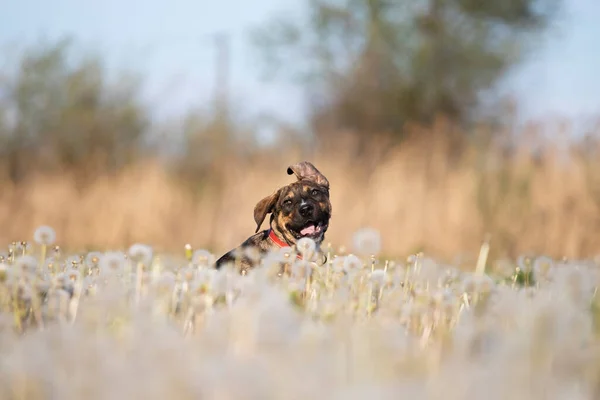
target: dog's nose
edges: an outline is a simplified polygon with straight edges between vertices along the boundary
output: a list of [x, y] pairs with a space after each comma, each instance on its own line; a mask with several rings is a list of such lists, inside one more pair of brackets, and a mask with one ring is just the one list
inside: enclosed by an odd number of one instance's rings
[[307, 203], [300, 206], [299, 211], [300, 215], [304, 217], [311, 215], [314, 209], [313, 205]]

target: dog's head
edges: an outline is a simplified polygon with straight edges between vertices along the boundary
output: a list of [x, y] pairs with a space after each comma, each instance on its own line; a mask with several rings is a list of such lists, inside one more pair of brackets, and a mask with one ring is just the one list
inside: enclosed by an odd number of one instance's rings
[[257, 225], [256, 232], [258, 232], [267, 214], [271, 213], [270, 224], [272, 229], [289, 244], [293, 244], [302, 237], [308, 237], [319, 243], [323, 242], [324, 235], [328, 228], [331, 215], [331, 205], [329, 197], [329, 181], [310, 163], [305, 161], [288, 167], [287, 171], [288, 175], [295, 174], [297, 181], [278, 190], [273, 194], [261, 200], [254, 209], [254, 217]]

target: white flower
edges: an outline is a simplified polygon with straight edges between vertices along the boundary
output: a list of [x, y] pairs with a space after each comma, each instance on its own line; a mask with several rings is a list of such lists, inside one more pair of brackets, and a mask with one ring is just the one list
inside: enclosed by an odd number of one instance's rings
[[381, 269], [376, 269], [378, 270], [375, 270], [371, 273], [370, 278], [371, 282], [379, 286], [381, 286], [385, 283], [386, 277], [386, 273], [385, 271]]
[[194, 252], [192, 258], [192, 263], [197, 266], [205, 268], [209, 268], [214, 264], [215, 260], [214, 256], [208, 251], [203, 249], [199, 249]]
[[87, 254], [85, 258], [85, 261], [88, 266], [94, 266], [98, 264], [102, 256], [102, 253], [94, 251], [92, 251]]
[[455, 299], [456, 298], [454, 294], [451, 290], [447, 288], [443, 288], [434, 292], [433, 297], [434, 301], [440, 305], [448, 303], [452, 303]]
[[353, 239], [353, 244], [356, 252], [360, 254], [367, 255], [376, 255], [380, 252], [381, 248], [381, 239], [380, 234], [377, 230], [370, 228], [364, 228], [359, 230], [354, 234]]
[[225, 295], [229, 287], [228, 276], [226, 272], [221, 270], [212, 276], [210, 284], [212, 291], [215, 295]]
[[316, 249], [316, 245], [315, 241], [308, 237], [304, 237], [302, 238], [301, 238], [297, 241], [296, 246], [298, 250], [303, 257], [307, 257], [311, 255], [315, 250]]
[[195, 279], [196, 275], [196, 271], [194, 268], [188, 267], [186, 268], [184, 268], [181, 272], [181, 276], [183, 280], [189, 282]]
[[533, 264], [533, 268], [534, 272], [536, 278], [547, 278], [551, 269], [552, 269], [554, 264], [552, 259], [550, 257], [543, 256], [536, 258]]
[[347, 273], [348, 272], [362, 268], [363, 265], [361, 261], [357, 256], [351, 254], [349, 255], [344, 257], [344, 259], [343, 266]]
[[103, 254], [101, 258], [99, 263], [99, 267], [102, 273], [120, 273], [124, 267], [125, 261], [125, 256], [122, 252], [111, 251]]
[[174, 289], [176, 282], [176, 277], [172, 272], [168, 271], [165, 271], [160, 277], [157, 283], [157, 286], [159, 290], [171, 291]]
[[532, 269], [532, 258], [526, 255], [522, 255], [517, 258], [517, 264], [520, 270], [526, 273], [531, 271]]
[[39, 244], [48, 246], [54, 244], [56, 239], [56, 234], [53, 228], [49, 226], [40, 226], [35, 230], [34, 235], [34, 241]]
[[46, 293], [47, 293], [51, 286], [49, 282], [41, 280], [35, 282], [35, 288], [37, 292], [41, 294]]
[[33, 273], [35, 273], [37, 269], [37, 261], [33, 256], [27, 255], [23, 255], [25, 256], [20, 256], [16, 258], [14, 263], [16, 267], [20, 269], [24, 272]]
[[476, 281], [478, 286], [478, 290], [481, 292], [488, 292], [492, 290], [496, 285], [492, 278], [487, 275], [481, 275], [479, 276], [478, 276]]
[[343, 272], [345, 267], [346, 258], [344, 257], [335, 257], [333, 260], [332, 264], [332, 268], [334, 272], [339, 273]]
[[291, 258], [293, 259], [295, 256], [296, 255], [294, 250], [292, 247], [288, 246], [284, 246], [276, 250], [282, 257], [282, 259]]
[[78, 270], [74, 268], [68, 268], [66, 274], [68, 279], [72, 281], [78, 281], [80, 277], [80, 274]]
[[143, 244], [137, 243], [130, 246], [128, 253], [130, 257], [133, 261], [137, 263], [141, 263], [147, 266], [149, 265], [152, 259], [153, 252], [151, 246]]
[[261, 253], [259, 249], [253, 246], [249, 246], [244, 248], [242, 252], [243, 256], [244, 256], [251, 260], [251, 262], [256, 263], [260, 261], [261, 257]]
[[79, 256], [74, 255], [67, 257], [67, 258], [65, 263], [67, 268], [73, 267], [77, 267], [81, 262], [81, 257]]
[[292, 268], [292, 275], [295, 277], [299, 278], [304, 277], [308, 277], [311, 275], [312, 271], [312, 265], [308, 262], [304, 260], [297, 260], [293, 263]]

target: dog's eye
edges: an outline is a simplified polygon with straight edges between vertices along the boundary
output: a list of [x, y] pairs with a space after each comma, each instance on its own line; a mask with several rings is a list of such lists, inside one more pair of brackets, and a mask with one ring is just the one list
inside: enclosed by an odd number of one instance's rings
[[293, 202], [289, 199], [285, 200], [284, 200], [282, 204], [283, 204], [284, 206], [289, 205]]
[[317, 196], [319, 193], [319, 191], [315, 189], [314, 188], [311, 192], [312, 197], [313, 196]]

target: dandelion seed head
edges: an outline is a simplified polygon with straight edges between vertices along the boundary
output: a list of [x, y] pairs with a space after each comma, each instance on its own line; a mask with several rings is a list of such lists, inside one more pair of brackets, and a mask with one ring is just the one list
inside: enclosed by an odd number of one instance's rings
[[27, 255], [22, 256], [18, 256], [14, 261], [14, 265], [18, 268], [24, 273], [31, 274], [37, 272], [38, 262], [33, 256]]
[[66, 272], [66, 275], [69, 280], [73, 282], [77, 281], [79, 280], [81, 275], [80, 274], [79, 270], [78, 270], [74, 268], [68, 268]]
[[491, 291], [495, 288], [495, 283], [491, 277], [487, 275], [483, 274], [484, 275], [478, 275], [473, 278], [473, 282], [475, 286], [475, 290], [480, 293], [487, 293]]
[[56, 239], [56, 234], [54, 229], [50, 226], [42, 225], [37, 228], [34, 232], [33, 238], [35, 242], [41, 245], [49, 246], [54, 244]]
[[253, 246], [249, 246], [244, 248], [242, 252], [243, 256], [243, 257], [247, 257], [252, 263], [257, 263], [260, 261], [261, 257], [262, 256], [260, 251], [257, 247]]
[[344, 257], [344, 259], [343, 266], [345, 271], [348, 272], [358, 270], [362, 268], [363, 267], [363, 263], [362, 262], [357, 256], [351, 254]]
[[33, 291], [31, 285], [27, 284], [25, 284], [20, 287], [20, 291], [19, 296], [22, 300], [27, 302], [31, 300], [33, 296]]
[[87, 253], [85, 257], [85, 263], [89, 266], [97, 266], [102, 256], [102, 253], [96, 251], [92, 251], [92, 252]]
[[311, 263], [305, 260], [296, 260], [292, 265], [292, 276], [299, 278], [303, 278], [311, 275], [312, 267]]
[[208, 251], [204, 249], [198, 249], [193, 252], [192, 258], [192, 263], [198, 267], [203, 268], [208, 268], [212, 267], [215, 262], [215, 258], [213, 254]]
[[277, 252], [269, 252], [262, 260], [261, 266], [268, 271], [269, 276], [274, 277], [279, 275], [282, 271], [285, 261], [281, 255]]
[[533, 271], [536, 277], [545, 279], [549, 277], [550, 272], [554, 264], [553, 260], [550, 257], [542, 256], [536, 258], [533, 264]]
[[153, 254], [153, 250], [151, 246], [144, 244], [138, 243], [134, 243], [136, 244], [131, 245], [128, 251], [128, 254], [131, 260], [136, 263], [140, 263], [146, 266], [149, 266], [151, 262]]
[[297, 241], [296, 246], [300, 254], [304, 257], [309, 257], [314, 252], [316, 248], [316, 244], [314, 240], [308, 237], [302, 237]]
[[104, 253], [101, 258], [98, 266], [99, 266], [101, 273], [114, 273], [118, 274], [122, 273], [124, 267], [126, 262], [125, 254], [115, 251], [110, 251]]
[[80, 257], [76, 255], [74, 255], [67, 257], [67, 259], [65, 261], [65, 267], [68, 268], [77, 268], [80, 263], [81, 263], [81, 259]]
[[275, 251], [279, 253], [284, 259], [285, 260], [295, 258], [296, 254], [293, 248], [289, 246], [284, 246]]
[[182, 279], [185, 281], [190, 282], [196, 278], [196, 269], [189, 267], [185, 268], [181, 271], [181, 273]]
[[174, 289], [176, 282], [176, 277], [173, 273], [169, 271], [164, 271], [161, 275], [157, 283], [157, 286], [159, 290], [169, 290], [169, 291]]
[[370, 228], [362, 228], [354, 233], [353, 238], [353, 246], [355, 250], [358, 254], [367, 255], [376, 255], [380, 253], [381, 247], [381, 238], [380, 234], [377, 230]]
[[386, 278], [386, 273], [383, 269], [378, 269], [373, 271], [370, 275], [370, 281], [375, 284], [379, 286], [383, 286], [385, 284]]
[[522, 255], [517, 258], [517, 267], [522, 271], [527, 273], [532, 271], [533, 263], [532, 257], [528, 255]]
[[461, 287], [462, 287], [462, 291], [469, 294], [477, 291], [477, 282], [474, 276], [468, 276], [463, 279]]
[[332, 262], [332, 268], [335, 273], [340, 273], [344, 271], [345, 269], [345, 263], [346, 261], [344, 257], [335, 257]]
[[42, 280], [38, 280], [40, 281], [35, 282], [35, 289], [39, 294], [43, 294], [47, 293], [50, 289], [51, 286], [49, 282]]
[[225, 295], [228, 289], [228, 277], [226, 273], [222, 271], [218, 271], [218, 273], [214, 274], [211, 278], [210, 286], [213, 293], [218, 296], [221, 295]]

